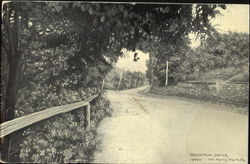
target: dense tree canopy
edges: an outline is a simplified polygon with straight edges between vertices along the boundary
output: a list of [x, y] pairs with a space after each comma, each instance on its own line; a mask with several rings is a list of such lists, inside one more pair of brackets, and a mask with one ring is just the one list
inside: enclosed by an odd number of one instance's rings
[[[2, 40], [3, 46], [1, 56], [3, 68], [4, 82], [0, 87], [3, 91], [1, 111], [1, 123], [16, 117], [44, 109], [48, 107], [70, 103], [84, 99], [94, 93], [101, 91], [102, 80], [111, 69], [121, 54], [121, 49], [126, 48], [130, 50], [136, 50], [138, 41], [145, 40], [151, 42], [176, 44], [183, 43], [187, 34], [193, 31], [203, 35], [211, 31], [209, 19], [215, 16], [218, 8], [224, 8], [223, 5], [179, 5], [125, 4], [105, 4], [78, 2], [8, 2], [3, 5], [2, 18]], [[24, 161], [42, 162], [47, 161], [66, 161], [72, 158], [85, 158], [87, 147], [94, 144], [86, 141], [88, 137], [81, 135], [81, 125], [76, 119], [82, 119], [81, 115], [68, 114], [50, 121], [36, 129], [28, 130], [23, 141], [16, 140], [17, 144], [12, 145], [17, 146], [21, 145], [20, 149], [14, 148], [18, 158]], [[96, 107], [93, 111], [94, 118], [101, 118], [108, 109], [106, 100], [99, 100]], [[62, 128], [66, 128], [70, 134], [77, 134], [78, 138], [72, 138], [68, 134], [61, 135]], [[70, 141], [65, 143], [65, 147], [61, 147], [59, 142]], [[88, 143], [79, 146], [80, 141]], [[8, 152], [8, 144], [3, 151]], [[73, 122], [71, 129], [67, 126]], [[9, 137], [4, 142], [9, 143]], [[48, 149], [44, 150], [44, 144]], [[76, 151], [81, 148], [83, 151]], [[65, 153], [60, 156], [60, 152]], [[58, 122], [62, 125], [57, 126]]]
[[186, 78], [191, 79], [194, 74], [198, 75], [207, 72], [217, 69], [234, 68], [238, 69], [243, 71], [243, 67], [247, 67], [249, 60], [249, 34], [243, 33], [231, 32], [222, 34], [218, 33], [213, 33], [215, 34], [210, 36], [205, 40], [203, 40], [202, 44], [185, 55], [182, 65], [181, 69], [183, 70], [183, 74], [187, 74]]
[[235, 66], [233, 67], [246, 65], [249, 61], [249, 34], [243, 33], [232, 32], [228, 32], [223, 34], [217, 33], [209, 37], [203, 42], [201, 46], [196, 49], [197, 55], [200, 54], [199, 56], [209, 56], [209, 55], [213, 57], [213, 61], [210, 62], [211, 66], [209, 67], [211, 70], [211, 67], [218, 68], [224, 68], [230, 66]]
[[[147, 64], [148, 69], [147, 71], [147, 75], [153, 85], [160, 86], [164, 86], [165, 82], [166, 66], [166, 60], [172, 61], [169, 65], [169, 79], [172, 84], [179, 81], [190, 80], [196, 75], [196, 77], [203, 73], [211, 71], [217, 69], [221, 69], [225, 68], [232, 67], [243, 70], [243, 67], [247, 67], [249, 60], [249, 34], [244, 33], [230, 32], [222, 34], [215, 31], [214, 33], [202, 41], [201, 45], [196, 48], [192, 48], [187, 46], [188, 42], [182, 45], [180, 44], [171, 46], [175, 48], [173, 52], [168, 52], [172, 49], [168, 47], [172, 44], [168, 44], [164, 45], [156, 44], [160, 47], [155, 46], [151, 47], [147, 46], [151, 51], [151, 55], [150, 59]], [[160, 54], [164, 54], [163, 56]]]
[[149, 80], [151, 85], [159, 86], [163, 86], [165, 85], [166, 75], [166, 63], [168, 60], [169, 66], [168, 65], [169, 74], [168, 79], [170, 83], [168, 84], [172, 84], [175, 83], [183, 78], [183, 74], [181, 71], [181, 67], [185, 58], [186, 54], [190, 52], [191, 48], [188, 46], [189, 42], [188, 38], [184, 39], [177, 44], [169, 43], [156, 42], [142, 43], [145, 51], [146, 50], [150, 54], [150, 58], [147, 62], [147, 76]]
[[[42, 59], [45, 66], [41, 72], [45, 71], [44, 76], [39, 75], [43, 81], [48, 83], [57, 88], [59, 88], [53, 85], [63, 85], [68, 78], [68, 86], [80, 87], [84, 85], [100, 85], [100, 81], [111, 68], [121, 54], [121, 49], [125, 47], [131, 50], [135, 50], [137, 42], [142, 39], [149, 41], [155, 41], [167, 44], [182, 45], [187, 34], [192, 31], [202, 35], [210, 32], [212, 28], [209, 23], [209, 19], [214, 17], [217, 12], [218, 7], [224, 8], [224, 5], [159, 5], [137, 4], [105, 4], [78, 2], [11, 2], [5, 4], [3, 9], [3, 33], [2, 40], [9, 62], [11, 75], [9, 77], [13, 83], [8, 85], [16, 86], [18, 77], [23, 78], [22, 82], [25, 84], [34, 75], [21, 71], [19, 77], [17, 73], [25, 64], [29, 60], [26, 58]], [[15, 87], [7, 87], [5, 107], [7, 112], [5, 121], [14, 117], [14, 108], [16, 91]], [[46, 55], [59, 53], [64, 48], [69, 50], [69, 54], [64, 51], [65, 55], [56, 59], [50, 64], [45, 62], [46, 57], [42, 57], [41, 53]], [[9, 97], [15, 97], [11, 101]], [[23, 65], [20, 65], [21, 58]], [[51, 58], [47, 58], [50, 62]], [[37, 51], [36, 55], [33, 54]]]

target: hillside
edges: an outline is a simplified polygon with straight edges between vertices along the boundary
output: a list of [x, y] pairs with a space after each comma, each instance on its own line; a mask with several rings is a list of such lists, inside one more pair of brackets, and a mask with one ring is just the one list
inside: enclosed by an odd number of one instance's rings
[[239, 68], [229, 67], [220, 69], [208, 70], [210, 71], [199, 73], [189, 75], [190, 79], [202, 81], [213, 81], [220, 80], [225, 81], [231, 79], [230, 81], [233, 82], [248, 82], [249, 80], [249, 70], [248, 66], [243, 66], [245, 67]]

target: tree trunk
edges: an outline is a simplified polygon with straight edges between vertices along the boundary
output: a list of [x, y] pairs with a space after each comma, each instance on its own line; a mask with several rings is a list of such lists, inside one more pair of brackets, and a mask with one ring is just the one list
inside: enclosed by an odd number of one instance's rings
[[[5, 105], [5, 113], [2, 113], [3, 115], [4, 122], [7, 121], [11, 120], [15, 118], [15, 107], [17, 96], [18, 75], [19, 65], [19, 61], [14, 59], [10, 62], [9, 63], [9, 76], [6, 90]], [[9, 136], [4, 137], [4, 145], [3, 147], [4, 149], [2, 153], [4, 156], [4, 160], [7, 161], [9, 160], [9, 154], [11, 143], [10, 145], [11, 139], [11, 135], [7, 135]]]
[[[17, 92], [18, 78], [19, 68], [20, 52], [18, 48], [18, 39], [19, 21], [17, 9], [16, 11], [15, 8], [14, 4], [10, 3], [8, 5], [7, 3], [9, 9], [6, 14], [4, 20], [5, 18], [5, 22], [4, 27], [7, 33], [8, 49], [5, 45], [7, 54], [9, 70], [8, 75], [8, 80], [6, 88], [6, 92], [5, 100], [4, 111], [5, 112], [1, 113], [3, 122], [11, 120], [15, 118], [15, 108], [17, 96]], [[10, 152], [11, 144], [11, 135], [9, 135], [3, 138], [2, 140], [3, 146], [2, 145], [1, 153], [3, 156], [3, 160], [8, 162], [10, 158], [9, 156]], [[13, 23], [11, 23], [10, 19], [13, 19]]]
[[5, 117], [4, 121], [8, 121], [14, 119], [16, 99], [17, 93], [17, 85], [18, 75], [19, 65], [19, 61], [13, 60], [10, 62], [9, 63], [9, 75], [8, 82], [6, 90], [5, 110]]
[[131, 84], [132, 78], [132, 76], [130, 76], [129, 84], [129, 88], [132, 88]]
[[120, 76], [117, 89], [119, 90], [120, 88], [121, 83], [122, 79], [122, 77], [123, 71], [122, 73], [121, 71]]

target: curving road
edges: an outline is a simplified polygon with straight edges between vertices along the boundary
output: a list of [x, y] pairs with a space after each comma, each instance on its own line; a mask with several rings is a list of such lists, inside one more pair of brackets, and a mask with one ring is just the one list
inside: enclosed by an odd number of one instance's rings
[[99, 163], [189, 163], [248, 163], [247, 154], [248, 116], [246, 115], [229, 112], [222, 109], [228, 107], [216, 104], [195, 102], [188, 99], [170, 98], [155, 98], [139, 95], [137, 91], [145, 89], [145, 87], [124, 91], [107, 91], [107, 96], [111, 102], [114, 110], [112, 117], [104, 119], [101, 123], [98, 132], [102, 141], [100, 148], [101, 151], [96, 153], [94, 162]]

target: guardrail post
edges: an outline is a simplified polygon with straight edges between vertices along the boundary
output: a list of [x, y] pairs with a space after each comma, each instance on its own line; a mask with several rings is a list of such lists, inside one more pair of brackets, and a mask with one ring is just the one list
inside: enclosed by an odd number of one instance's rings
[[90, 105], [88, 102], [88, 105], [86, 107], [85, 122], [85, 126], [86, 130], [89, 130], [90, 126]]
[[216, 80], [216, 85], [215, 85], [217, 93], [220, 93], [221, 89], [222, 91], [223, 85], [226, 83], [221, 80]]

